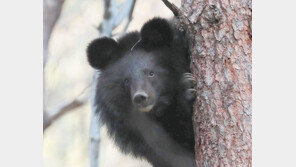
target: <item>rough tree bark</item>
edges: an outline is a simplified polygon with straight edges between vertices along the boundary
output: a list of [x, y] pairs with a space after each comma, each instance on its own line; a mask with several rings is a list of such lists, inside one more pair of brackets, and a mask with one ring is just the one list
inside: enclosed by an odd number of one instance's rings
[[194, 107], [194, 118], [196, 161], [198, 166], [206, 167], [229, 166], [252, 166], [252, 126], [251, 122], [252, 118], [252, 56], [252, 7], [251, 0], [238, 1], [216, 0], [182, 0], [182, 6], [180, 10], [173, 4], [166, 0], [162, 0], [169, 9], [179, 18], [181, 27], [186, 28], [190, 39], [191, 63], [191, 68], [197, 80], [197, 96]]
[[192, 28], [190, 32], [191, 42], [192, 61], [191, 66], [193, 72], [197, 78], [197, 98], [194, 107], [194, 119], [196, 150], [196, 159], [197, 165], [205, 167], [228, 166], [234, 167], [239, 166], [251, 166], [252, 162], [252, 127], [251, 123], [252, 117], [252, 110], [251, 106], [252, 100], [252, 49], [252, 30], [251, 26], [252, 18], [252, 8], [251, 0], [238, 1], [220, 0], [182, 0], [182, 5], [181, 10], [190, 22]]

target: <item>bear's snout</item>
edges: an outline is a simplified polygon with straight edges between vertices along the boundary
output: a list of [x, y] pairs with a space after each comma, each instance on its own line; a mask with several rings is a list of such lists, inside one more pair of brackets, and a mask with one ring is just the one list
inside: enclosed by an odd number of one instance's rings
[[132, 100], [135, 106], [138, 110], [138, 111], [145, 112], [149, 112], [154, 106], [152, 101], [153, 101], [146, 92], [142, 91], [138, 91], [133, 95]]
[[136, 92], [133, 97], [133, 101], [134, 103], [140, 105], [138, 104], [142, 104], [146, 102], [148, 97], [148, 95], [144, 92]]

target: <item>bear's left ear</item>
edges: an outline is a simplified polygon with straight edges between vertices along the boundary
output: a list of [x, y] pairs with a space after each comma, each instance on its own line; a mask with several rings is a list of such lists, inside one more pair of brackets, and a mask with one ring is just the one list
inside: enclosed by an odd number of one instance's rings
[[94, 68], [98, 69], [102, 69], [105, 67], [109, 64], [115, 61], [119, 58], [119, 44], [113, 39], [105, 37], [94, 40], [90, 43], [87, 49], [87, 56], [89, 64]]
[[145, 46], [155, 47], [168, 46], [170, 45], [173, 39], [173, 33], [171, 27], [167, 21], [167, 20], [160, 18], [154, 18], [143, 25], [143, 26], [140, 33], [141, 33], [141, 43]]

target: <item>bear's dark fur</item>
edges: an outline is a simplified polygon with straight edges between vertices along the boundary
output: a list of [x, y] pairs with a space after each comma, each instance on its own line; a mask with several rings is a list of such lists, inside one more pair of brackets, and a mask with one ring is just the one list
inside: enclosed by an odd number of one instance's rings
[[100, 38], [91, 42], [87, 50], [88, 60], [91, 66], [101, 71], [97, 86], [95, 102], [98, 107], [98, 113], [102, 122], [107, 126], [108, 132], [123, 152], [132, 154], [137, 157], [146, 158], [154, 167], [195, 166], [194, 161], [194, 139], [192, 123], [192, 101], [188, 101], [187, 87], [184, 83], [184, 73], [189, 73], [189, 59], [188, 44], [185, 37], [185, 33], [178, 30], [165, 19], [155, 18], [146, 23], [139, 32], [128, 33], [116, 41], [110, 38]]

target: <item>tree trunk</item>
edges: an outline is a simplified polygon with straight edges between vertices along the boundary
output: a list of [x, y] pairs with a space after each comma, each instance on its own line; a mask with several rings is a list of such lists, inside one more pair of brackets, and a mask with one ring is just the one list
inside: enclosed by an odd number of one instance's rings
[[45, 68], [48, 52], [48, 46], [51, 34], [56, 23], [61, 13], [63, 2], [64, 4], [64, 0], [43, 0], [43, 64]]
[[251, 56], [252, 52], [252, 30], [251, 26], [252, 18], [252, 11], [251, 0], [238, 1], [218, 0], [182, 0], [182, 10], [189, 19], [194, 30], [190, 32], [192, 43], [190, 47], [192, 54], [192, 60], [191, 67], [193, 72], [197, 79], [197, 98], [194, 107], [194, 123], [196, 148], [196, 161], [198, 166], [206, 167], [229, 166], [233, 167], [242, 166], [251, 166], [252, 162], [252, 127], [251, 123], [252, 117], [252, 110], [251, 106], [252, 100], [252, 60]]

